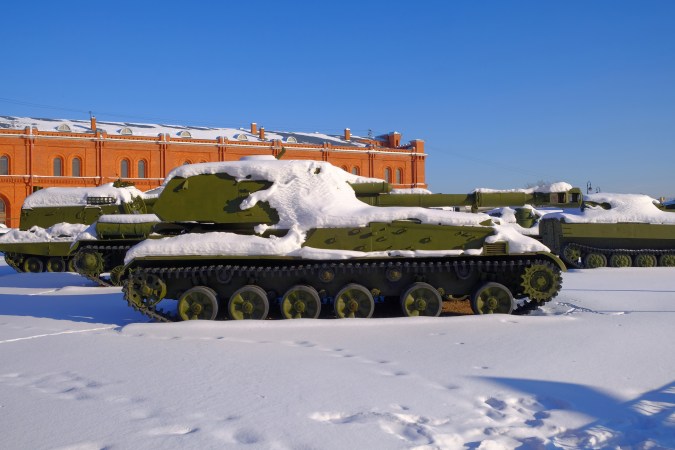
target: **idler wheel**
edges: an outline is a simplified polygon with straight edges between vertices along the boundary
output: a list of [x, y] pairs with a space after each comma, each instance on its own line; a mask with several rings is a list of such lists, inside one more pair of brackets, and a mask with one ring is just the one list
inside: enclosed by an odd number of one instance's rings
[[563, 259], [567, 262], [571, 264], [578, 264], [581, 258], [581, 253], [580, 249], [571, 245], [566, 245], [563, 250]]
[[183, 293], [180, 297], [178, 303], [178, 315], [183, 320], [214, 320], [218, 312], [218, 302], [216, 292], [212, 289], [205, 286], [195, 286]]
[[237, 320], [251, 319], [256, 320], [261, 320], [267, 317], [269, 310], [269, 304], [266, 292], [258, 286], [254, 285], [246, 285], [236, 291], [232, 295], [228, 303], [228, 311], [231, 318]]
[[335, 302], [334, 307], [337, 318], [369, 318], [373, 315], [375, 306], [373, 297], [370, 291], [363, 286], [355, 283], [350, 283], [342, 288], [337, 294], [335, 298]]
[[432, 316], [434, 317], [439, 316], [442, 308], [442, 299], [440, 293], [428, 283], [418, 282], [413, 284], [401, 295], [400, 299], [402, 310], [404, 315], [409, 317], [422, 316]]
[[85, 274], [92, 276], [97, 276], [103, 272], [104, 263], [102, 254], [92, 249], [84, 249], [77, 252], [74, 257], [74, 265], [78, 273]]
[[281, 302], [281, 312], [283, 317], [287, 319], [306, 318], [318, 318], [320, 313], [321, 305], [319, 294], [313, 287], [302, 285], [297, 285], [290, 288], [284, 295]]
[[515, 307], [515, 301], [511, 292], [507, 287], [499, 283], [493, 282], [487, 282], [480, 287], [473, 295], [471, 299], [471, 305], [472, 309], [475, 314], [492, 314], [496, 313], [505, 314], [511, 314]]
[[153, 306], [163, 299], [166, 295], [166, 284], [157, 275], [140, 272], [135, 272], [130, 278], [126, 286], [128, 293], [128, 299], [140, 306]]

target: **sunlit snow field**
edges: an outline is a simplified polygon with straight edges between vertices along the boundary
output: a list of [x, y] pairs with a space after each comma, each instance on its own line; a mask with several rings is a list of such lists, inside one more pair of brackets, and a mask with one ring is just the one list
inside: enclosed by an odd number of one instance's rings
[[82, 449], [261, 448], [284, 449], [407, 448], [675, 448], [675, 268], [578, 270], [565, 273], [562, 293], [540, 311], [528, 316], [506, 316], [233, 322], [150, 323], [126, 305], [119, 288], [101, 288], [73, 274], [18, 274], [0, 262], [0, 449]]

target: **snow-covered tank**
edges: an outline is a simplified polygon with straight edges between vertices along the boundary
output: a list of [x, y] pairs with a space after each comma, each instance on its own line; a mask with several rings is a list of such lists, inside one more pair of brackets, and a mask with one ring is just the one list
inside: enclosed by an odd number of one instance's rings
[[131, 248], [126, 254], [123, 281], [125, 298], [130, 306], [155, 319], [165, 321], [180, 319], [265, 319], [269, 314], [289, 318], [329, 316], [338, 317], [366, 317], [394, 305], [406, 316], [439, 315], [445, 302], [465, 302], [476, 313], [509, 313], [528, 310], [556, 296], [561, 287], [562, 262], [541, 243], [505, 227], [498, 227], [488, 215], [404, 206], [372, 206], [360, 200], [355, 191], [378, 181], [355, 176], [322, 161], [249, 160], [243, 161], [186, 165], [173, 170], [165, 181], [153, 209], [162, 222], [154, 227], [156, 234]]
[[19, 272], [59, 272], [69, 270], [74, 271], [71, 246], [77, 235], [85, 230], [102, 215], [119, 214], [129, 215], [146, 213], [150, 204], [143, 199], [143, 193], [129, 183], [115, 182], [96, 187], [72, 188], [47, 188], [37, 191], [26, 198], [21, 208], [20, 229], [12, 229], [0, 236], [0, 252], [5, 253], [5, 259], [9, 265]]
[[675, 211], [666, 209], [654, 199], [645, 195], [627, 194], [611, 194], [599, 193], [586, 195], [582, 209], [575, 212], [548, 215], [541, 220], [539, 228], [543, 243], [555, 253], [559, 254], [568, 266], [576, 268], [620, 267], [639, 266], [637, 267], [675, 266]]

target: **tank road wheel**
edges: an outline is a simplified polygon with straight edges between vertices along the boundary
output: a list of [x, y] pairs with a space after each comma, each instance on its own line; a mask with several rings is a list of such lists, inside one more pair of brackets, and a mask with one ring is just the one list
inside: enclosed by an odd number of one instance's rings
[[47, 272], [64, 272], [66, 269], [66, 262], [64, 259], [57, 257], [52, 257], [47, 260], [46, 268]]
[[204, 286], [195, 286], [183, 293], [179, 298], [177, 310], [181, 320], [214, 320], [218, 311], [218, 304], [216, 292], [211, 288]]
[[236, 291], [231, 297], [228, 303], [228, 311], [231, 318], [237, 320], [249, 319], [260, 320], [265, 319], [269, 311], [269, 304], [266, 292], [258, 286], [254, 285], [246, 285]]
[[69, 257], [67, 261], [67, 270], [68, 272], [77, 273], [77, 270], [75, 266], [75, 261], [73, 257]]
[[563, 259], [567, 262], [574, 265], [578, 265], [581, 258], [581, 253], [580, 249], [574, 246], [568, 244], [564, 247], [563, 252]]
[[610, 267], [632, 267], [632, 260], [629, 254], [622, 253], [615, 253], [610, 256], [609, 263]]
[[540, 262], [525, 268], [522, 277], [522, 282], [523, 292], [532, 300], [543, 302], [547, 301], [554, 297], [559, 291], [561, 287], [561, 277], [558, 269], [551, 264], [544, 262]]
[[436, 317], [440, 314], [442, 307], [442, 299], [438, 291], [429, 284], [421, 282], [416, 282], [409, 287], [400, 297], [401, 305], [404, 315], [409, 317], [418, 316], [429, 316]]
[[473, 295], [471, 299], [471, 305], [472, 309], [475, 314], [491, 314], [495, 313], [506, 314], [511, 314], [515, 307], [515, 301], [511, 292], [507, 287], [499, 283], [493, 282], [487, 282], [480, 287]]
[[647, 253], [638, 254], [635, 258], [635, 265], [638, 267], [653, 267], [657, 266], [657, 260], [655, 255]]
[[601, 253], [594, 252], [588, 254], [584, 259], [584, 267], [589, 269], [605, 267], [607, 266], [607, 259], [605, 255]]
[[675, 254], [662, 254], [659, 259], [659, 266], [668, 267], [675, 267]]
[[44, 263], [40, 257], [34, 256], [30, 256], [23, 261], [22, 268], [24, 272], [33, 273], [39, 273], [44, 271]]
[[334, 306], [337, 318], [369, 318], [373, 315], [375, 306], [373, 297], [370, 291], [363, 286], [355, 283], [350, 283], [343, 287], [336, 295]]
[[318, 318], [321, 307], [321, 301], [318, 293], [313, 287], [302, 285], [297, 285], [290, 288], [284, 295], [281, 302], [281, 310], [283, 317], [287, 319], [304, 318]]

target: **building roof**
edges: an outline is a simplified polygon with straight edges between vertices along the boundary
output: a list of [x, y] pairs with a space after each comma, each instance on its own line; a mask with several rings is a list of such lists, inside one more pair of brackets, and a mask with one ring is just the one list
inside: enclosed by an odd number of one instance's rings
[[[326, 142], [338, 146], [367, 147], [368, 138], [361, 138], [354, 136], [348, 141], [341, 135], [330, 135], [316, 132], [312, 133], [265, 130], [264, 141], [260, 139], [259, 134], [252, 134], [250, 129], [238, 128], [222, 128], [158, 124], [150, 124], [130, 122], [115, 122], [96, 120], [96, 128], [111, 135], [126, 135], [156, 137], [161, 133], [168, 134], [172, 137], [179, 138], [209, 139], [214, 140], [221, 136], [231, 140], [258, 142], [267, 142], [277, 140], [284, 142], [294, 142], [316, 146]], [[35, 128], [39, 131], [85, 133], [92, 133], [91, 120], [83, 120], [0, 116], [0, 129], [24, 129], [28, 127]]]

